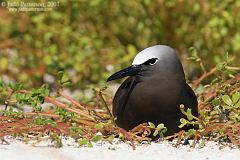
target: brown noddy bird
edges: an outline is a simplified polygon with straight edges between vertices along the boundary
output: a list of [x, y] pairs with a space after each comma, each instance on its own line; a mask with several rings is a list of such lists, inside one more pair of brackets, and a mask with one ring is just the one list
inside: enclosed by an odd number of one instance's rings
[[196, 96], [190, 86], [186, 83], [185, 76], [182, 65], [174, 49], [165, 45], [157, 45], [150, 47], [143, 50], [136, 55], [131, 66], [115, 73], [106, 80], [109, 81], [129, 76], [121, 85], [118, 89], [113, 100], [113, 114], [116, 118], [116, 124], [120, 127], [126, 130], [130, 130], [142, 123], [152, 122], [156, 125], [163, 123], [167, 128], [167, 132], [163, 135], [166, 136], [171, 135], [181, 130], [178, 126], [180, 123], [180, 118], [186, 117], [180, 112], [180, 104], [184, 104], [185, 109], [190, 108], [194, 116], [198, 116], [198, 104]]

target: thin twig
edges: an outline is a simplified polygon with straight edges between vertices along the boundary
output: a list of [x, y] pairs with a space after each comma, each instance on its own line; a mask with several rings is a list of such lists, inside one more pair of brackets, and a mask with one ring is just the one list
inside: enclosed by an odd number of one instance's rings
[[240, 71], [240, 67], [227, 66], [225, 68], [229, 70], [231, 70]]
[[[212, 68], [209, 72], [204, 72], [201, 77], [196, 80], [192, 86], [193, 89], [196, 89], [197, 85], [199, 85], [203, 80], [211, 75], [217, 71], [216, 67]], [[226, 66], [225, 67], [226, 69], [231, 70], [240, 71], [240, 67]]]
[[120, 132], [125, 136], [130, 143], [131, 146], [133, 150], [136, 150], [136, 147], [134, 143], [132, 137], [131, 139], [131, 134], [125, 130], [121, 128], [117, 127], [116, 127], [118, 130]]
[[208, 72], [204, 73], [201, 77], [196, 80], [192, 86], [193, 89], [196, 89], [197, 85], [199, 85], [204, 79], [213, 74], [216, 70], [215, 66], [214, 68], [213, 68]]
[[60, 92], [59, 91], [59, 95], [70, 101], [72, 103], [80, 108], [80, 109], [84, 110], [88, 109], [84, 107], [79, 103], [75, 100], [68, 96]]
[[99, 93], [100, 98], [104, 105], [104, 106], [106, 109], [108, 113], [111, 117], [112, 122], [114, 122], [114, 117], [109, 108], [102, 94], [102, 90], [100, 90]]
[[[78, 109], [69, 108], [67, 105], [51, 97], [47, 96], [44, 97], [45, 101], [46, 102], [51, 103], [59, 107], [67, 110], [68, 111], [76, 113], [89, 119], [90, 120], [95, 121], [95, 119], [91, 116]], [[17, 92], [21, 93], [25, 93], [30, 94], [33, 92], [25, 90], [20, 90]]]

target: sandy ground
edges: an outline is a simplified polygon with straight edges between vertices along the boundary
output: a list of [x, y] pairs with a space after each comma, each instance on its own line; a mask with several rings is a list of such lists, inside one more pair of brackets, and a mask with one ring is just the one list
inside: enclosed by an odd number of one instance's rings
[[217, 143], [213, 142], [208, 142], [206, 146], [202, 148], [191, 148], [188, 146], [173, 147], [171, 143], [167, 142], [144, 144], [136, 147], [136, 150], [132, 150], [132, 148], [128, 144], [116, 141], [113, 145], [105, 142], [94, 144], [94, 148], [81, 147], [80, 149], [73, 140], [69, 139], [64, 139], [63, 141], [64, 147], [57, 149], [58, 148], [49, 147], [50, 143], [48, 142], [42, 142], [33, 146], [33, 144], [25, 144], [18, 140], [11, 140], [9, 145], [0, 144], [0, 160], [152, 160], [156, 159], [167, 160], [240, 160], [240, 149], [233, 148], [227, 147], [220, 147]]

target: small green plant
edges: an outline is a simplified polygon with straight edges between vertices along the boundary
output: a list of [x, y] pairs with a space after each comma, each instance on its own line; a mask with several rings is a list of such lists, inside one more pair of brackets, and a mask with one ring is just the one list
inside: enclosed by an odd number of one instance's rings
[[149, 128], [155, 130], [153, 132], [153, 136], [156, 136], [154, 137], [159, 136], [162, 138], [163, 138], [163, 134], [167, 131], [167, 129], [162, 122], [160, 125], [159, 123], [156, 127], [152, 122], [148, 122]]
[[231, 96], [227, 95], [223, 95], [221, 99], [222, 101], [222, 103], [220, 104], [222, 107], [222, 111], [223, 109], [226, 114], [227, 119], [231, 120], [235, 122], [239, 122], [240, 120], [240, 92], [236, 92]]
[[60, 135], [54, 132], [50, 132], [50, 135], [49, 133], [52, 143], [53, 141], [54, 147], [59, 148], [61, 148], [63, 145], [61, 137], [59, 136]]
[[101, 135], [97, 133], [98, 134], [96, 134], [91, 138], [90, 139], [86, 138], [80, 138], [78, 141], [79, 146], [82, 146], [93, 147], [93, 143], [96, 143], [100, 141], [101, 139], [102, 141], [102, 135]]
[[[62, 93], [63, 86], [60, 86], [57, 91], [51, 92], [47, 85], [42, 85], [41, 87], [30, 90], [25, 90], [23, 85], [20, 83], [15, 84], [11, 83], [5, 83], [0, 80], [0, 88], [1, 102], [6, 109], [1, 110], [0, 121], [1, 126], [0, 137], [11, 134], [11, 135], [23, 137], [26, 142], [29, 138], [29, 133], [37, 139], [42, 136], [48, 136], [56, 147], [62, 146], [61, 135], [65, 135], [73, 138], [78, 142], [79, 146], [85, 146], [92, 147], [94, 143], [101, 141], [107, 141], [111, 143], [116, 137], [124, 141], [129, 141], [134, 149], [134, 142], [149, 141], [149, 135], [163, 137], [167, 129], [163, 124], [156, 125], [150, 122], [147, 124], [142, 124], [131, 131], [127, 132], [117, 127], [114, 123], [114, 119], [110, 108], [111, 100], [105, 90], [107, 88], [95, 89], [94, 92], [96, 97], [88, 103], [80, 103], [76, 100]], [[226, 80], [220, 77], [221, 80], [210, 83], [210, 85], [204, 86], [199, 96], [199, 117], [192, 116], [191, 109], [185, 109], [183, 105], [180, 106], [180, 110], [185, 116], [185, 118], [181, 118], [179, 128], [190, 126], [194, 127], [185, 132], [179, 132], [169, 138], [178, 138], [178, 142], [184, 138], [193, 138], [195, 144], [198, 138], [210, 139], [221, 142], [230, 142], [236, 146], [240, 144], [238, 139], [240, 131], [239, 119], [240, 111], [240, 86], [239, 77], [236, 77]], [[23, 111], [26, 107], [31, 107], [29, 111]], [[49, 107], [41, 107], [47, 102]], [[64, 77], [61, 85], [67, 81]], [[218, 76], [224, 76], [221, 74], [215, 74]], [[213, 73], [219, 71], [215, 70]]]
[[18, 111], [14, 110], [15, 109], [11, 106], [9, 107], [5, 110], [0, 111], [0, 113], [1, 113], [5, 116], [7, 116], [18, 119], [22, 119], [24, 117], [22, 111]]
[[180, 119], [181, 124], [177, 127], [182, 128], [185, 126], [189, 126], [190, 125], [192, 126], [199, 125], [199, 122], [197, 121], [198, 119], [197, 117], [193, 116], [190, 108], [187, 108], [187, 111], [183, 110], [185, 109], [184, 105], [181, 104], [180, 107], [181, 112], [187, 117], [187, 119], [183, 118]]
[[70, 79], [68, 74], [66, 73], [68, 72], [60, 71], [59, 71], [57, 75], [57, 77], [59, 85], [60, 88], [65, 87], [67, 87], [71, 85], [71, 79]]

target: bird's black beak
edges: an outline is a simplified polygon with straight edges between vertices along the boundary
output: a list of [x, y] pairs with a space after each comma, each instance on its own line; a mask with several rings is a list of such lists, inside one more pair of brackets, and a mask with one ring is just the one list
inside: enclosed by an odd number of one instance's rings
[[144, 71], [143, 70], [141, 65], [133, 65], [129, 67], [119, 71], [110, 76], [107, 80], [107, 82], [117, 79], [122, 78], [128, 76], [132, 76], [137, 75], [140, 71]]

